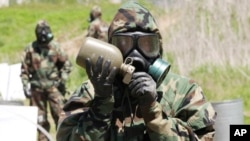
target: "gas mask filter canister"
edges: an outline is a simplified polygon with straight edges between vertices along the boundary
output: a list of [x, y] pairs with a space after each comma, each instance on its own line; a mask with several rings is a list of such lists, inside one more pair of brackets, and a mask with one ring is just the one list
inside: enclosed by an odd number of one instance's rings
[[156, 82], [157, 86], [158, 87], [162, 82], [168, 73], [170, 69], [171, 65], [167, 62], [166, 62], [160, 58], [158, 58], [153, 64], [149, 66], [148, 72]]

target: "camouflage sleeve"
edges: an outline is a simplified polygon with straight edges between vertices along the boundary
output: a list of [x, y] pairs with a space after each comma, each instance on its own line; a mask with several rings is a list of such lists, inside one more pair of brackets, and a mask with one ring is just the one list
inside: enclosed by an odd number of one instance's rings
[[28, 47], [26, 47], [22, 55], [21, 62], [21, 72], [20, 77], [24, 88], [25, 87], [28, 85], [29, 81], [29, 75], [28, 66], [30, 63], [31, 62], [30, 53], [28, 49]]
[[[59, 126], [57, 132], [57, 141], [80, 141], [85, 140], [94, 141], [98, 140], [99, 141], [107, 141], [108, 131], [111, 123], [111, 113], [114, 102], [113, 97], [106, 98], [102, 98], [94, 97], [93, 92], [93, 87], [90, 83], [85, 83], [79, 88], [78, 88], [69, 100], [65, 105], [64, 110], [67, 111], [61, 115], [59, 122]], [[74, 111], [79, 110], [80, 106], [83, 110], [77, 114]]]
[[[64, 51], [64, 50], [59, 47], [57, 48], [58, 50], [57, 49], [58, 55], [58, 60], [56, 64], [56, 65], [59, 71], [60, 75], [61, 81], [64, 82], [67, 80], [69, 75], [72, 70], [72, 64], [68, 57], [68, 56]], [[59, 46], [58, 44], [57, 46]]]
[[89, 37], [97, 38], [97, 30], [96, 26], [93, 22], [89, 25], [88, 30], [88, 32], [86, 36]]
[[175, 141], [185, 140], [187, 141], [191, 140], [204, 141], [209, 141], [213, 140], [214, 132], [213, 126], [216, 114], [211, 104], [205, 100], [201, 87], [191, 81], [185, 80], [181, 82], [177, 82], [180, 80], [172, 80], [171, 83], [173, 84], [169, 84], [168, 92], [165, 92], [160, 103], [156, 102], [152, 107], [146, 107], [142, 108], [142, 113], [149, 132], [150, 138], [155, 140], [162, 141], [168, 140]]

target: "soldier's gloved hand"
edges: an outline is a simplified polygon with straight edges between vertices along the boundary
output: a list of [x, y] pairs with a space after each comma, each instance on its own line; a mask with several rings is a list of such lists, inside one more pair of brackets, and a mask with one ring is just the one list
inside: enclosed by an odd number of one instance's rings
[[157, 98], [156, 83], [150, 75], [144, 72], [134, 72], [131, 81], [128, 86], [130, 90], [132, 96], [133, 96], [139, 99], [139, 105], [142, 106], [150, 106], [155, 102]]
[[111, 61], [109, 60], [108, 60], [104, 62], [104, 60], [102, 56], [99, 56], [97, 60], [95, 65], [92, 65], [91, 62], [90, 58], [86, 58], [86, 71], [89, 78], [94, 87], [95, 91], [95, 95], [101, 97], [108, 97], [112, 95], [113, 91], [113, 83], [115, 79], [116, 73], [117, 75], [117, 69], [116, 67], [112, 67], [110, 70]]
[[24, 86], [23, 89], [25, 97], [29, 99], [31, 98], [30, 85], [31, 84], [27, 84], [27, 86]]

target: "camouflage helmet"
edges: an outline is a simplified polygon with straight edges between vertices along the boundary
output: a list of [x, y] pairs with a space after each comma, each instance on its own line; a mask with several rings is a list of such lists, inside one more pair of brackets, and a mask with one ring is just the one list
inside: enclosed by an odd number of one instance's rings
[[44, 20], [39, 20], [36, 25], [35, 30], [36, 37], [38, 42], [41, 43], [47, 43], [49, 42], [53, 39], [53, 35], [50, 27], [48, 23]]
[[139, 31], [149, 33], [154, 33], [158, 35], [160, 44], [160, 54], [162, 55], [163, 50], [162, 45], [162, 38], [155, 20], [149, 11], [144, 7], [140, 5], [136, 2], [132, 1], [128, 1], [119, 8], [118, 11], [112, 21], [109, 28], [108, 35], [108, 42], [111, 43], [112, 36], [117, 33], [128, 32]]
[[90, 13], [90, 17], [91, 21], [92, 21], [97, 18], [101, 16], [102, 14], [101, 7], [96, 5], [94, 6], [93, 6]]

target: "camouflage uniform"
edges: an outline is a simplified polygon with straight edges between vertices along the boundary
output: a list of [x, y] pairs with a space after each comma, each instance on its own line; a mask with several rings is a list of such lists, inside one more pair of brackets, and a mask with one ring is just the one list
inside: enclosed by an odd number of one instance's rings
[[[30, 106], [37, 106], [38, 110], [38, 123], [43, 127], [49, 132], [50, 128], [50, 124], [48, 120], [47, 109], [47, 102], [49, 103], [51, 114], [57, 128], [57, 123], [59, 118], [59, 114], [61, 113], [63, 105], [63, 98], [60, 92], [57, 87], [60, 81], [66, 81], [69, 73], [71, 69], [70, 62], [67, 57], [67, 56], [59, 46], [60, 45], [51, 39], [48, 43], [41, 43], [37, 40], [31, 43], [25, 48], [22, 60], [21, 71], [21, 77], [24, 88], [25, 89], [29, 83], [31, 86], [30, 90], [31, 94], [30, 99]], [[46, 140], [46, 136], [39, 131], [39, 135], [38, 139], [41, 141]], [[36, 28], [43, 26], [48, 26], [46, 22], [42, 20], [43, 21], [39, 21]], [[60, 78], [59, 73], [61, 76]]]
[[[131, 97], [129, 92], [127, 86], [116, 81], [114, 84], [113, 95], [105, 98], [95, 97], [93, 85], [90, 81], [84, 82], [74, 93], [66, 105], [59, 121], [59, 125], [57, 133], [57, 140], [60, 141], [171, 141], [178, 141], [182, 140], [191, 141], [197, 140], [202, 141], [212, 141], [215, 133], [213, 125], [215, 121], [216, 115], [211, 103], [207, 102], [200, 86], [194, 81], [188, 78], [169, 72], [157, 90], [158, 97], [156, 102], [148, 107], [139, 107], [136, 100]], [[134, 2], [128, 2], [121, 7], [115, 17], [109, 29], [109, 38], [115, 33], [139, 29], [160, 34], [158, 29], [152, 16], [145, 8]], [[160, 52], [162, 53], [162, 48]]]
[[94, 6], [91, 11], [90, 14], [90, 22], [91, 22], [88, 28], [88, 32], [86, 36], [89, 37], [93, 37], [97, 39], [99, 39], [103, 41], [107, 42], [108, 36], [107, 38], [108, 27], [107, 23], [104, 22], [101, 18], [101, 8], [98, 6]]

